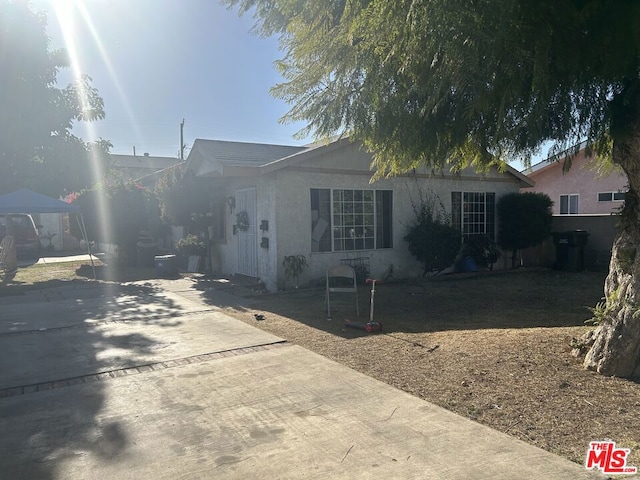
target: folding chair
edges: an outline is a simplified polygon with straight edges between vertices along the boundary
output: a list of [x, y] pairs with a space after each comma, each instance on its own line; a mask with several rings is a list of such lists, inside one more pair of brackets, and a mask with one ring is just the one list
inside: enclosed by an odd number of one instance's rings
[[331, 320], [331, 312], [330, 293], [348, 293], [353, 292], [355, 295], [356, 309], [356, 313], [359, 318], [359, 310], [357, 289], [356, 274], [353, 268], [349, 266], [341, 265], [337, 266], [329, 267], [326, 272], [326, 291], [325, 295], [326, 299], [327, 315], [327, 320]]

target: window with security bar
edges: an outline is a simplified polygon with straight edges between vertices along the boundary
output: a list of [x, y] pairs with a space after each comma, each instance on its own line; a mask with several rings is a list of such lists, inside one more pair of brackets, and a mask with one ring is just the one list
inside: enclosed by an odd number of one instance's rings
[[471, 237], [469, 236], [484, 234], [495, 241], [495, 193], [491, 192], [451, 192], [452, 208], [452, 225], [460, 230], [464, 239]]
[[351, 251], [388, 248], [392, 248], [392, 191], [386, 190], [333, 189], [311, 189], [311, 214], [312, 252]]

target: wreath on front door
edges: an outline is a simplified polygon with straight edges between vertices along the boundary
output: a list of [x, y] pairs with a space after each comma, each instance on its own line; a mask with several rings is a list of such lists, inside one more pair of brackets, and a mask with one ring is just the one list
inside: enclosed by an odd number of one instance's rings
[[247, 212], [245, 211], [241, 211], [236, 214], [236, 225], [238, 230], [245, 232], [249, 229], [250, 224], [249, 220], [249, 216]]

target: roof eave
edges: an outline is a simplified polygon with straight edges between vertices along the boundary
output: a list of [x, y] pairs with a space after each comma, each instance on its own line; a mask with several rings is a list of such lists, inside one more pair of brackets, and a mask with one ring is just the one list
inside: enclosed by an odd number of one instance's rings
[[516, 169], [509, 165], [507, 165], [507, 172], [510, 173], [518, 179], [523, 185], [526, 188], [535, 186], [535, 181], [530, 178], [526, 175], [520, 172]]
[[264, 175], [280, 169], [298, 164], [322, 154], [328, 153], [334, 150], [338, 149], [351, 142], [351, 141], [348, 137], [344, 137], [329, 143], [322, 143], [280, 159], [270, 162], [259, 167], [260, 169], [260, 174]]

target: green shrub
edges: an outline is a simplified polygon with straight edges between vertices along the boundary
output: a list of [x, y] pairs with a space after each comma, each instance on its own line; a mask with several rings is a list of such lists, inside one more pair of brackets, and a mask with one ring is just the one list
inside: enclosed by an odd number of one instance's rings
[[206, 253], [206, 246], [205, 242], [200, 239], [195, 235], [190, 234], [176, 242], [176, 248], [180, 254], [187, 256], [204, 256]]
[[501, 254], [495, 241], [493, 241], [487, 234], [480, 234], [478, 235], [472, 235], [467, 238], [464, 243], [460, 254], [461, 258], [470, 257], [472, 258], [478, 267], [483, 268], [493, 269], [493, 264], [500, 258]]
[[293, 279], [295, 282], [295, 288], [298, 288], [298, 282], [299, 276], [304, 270], [308, 265], [307, 260], [305, 256], [301, 254], [298, 255], [284, 256], [282, 264], [285, 270], [285, 275], [286, 279]]
[[436, 194], [431, 193], [425, 196], [421, 193], [419, 206], [411, 202], [416, 218], [403, 239], [407, 242], [410, 253], [423, 265], [423, 275], [426, 276], [432, 273], [438, 273], [453, 264], [460, 249], [461, 241], [461, 234], [459, 230], [450, 225], [450, 219]]

